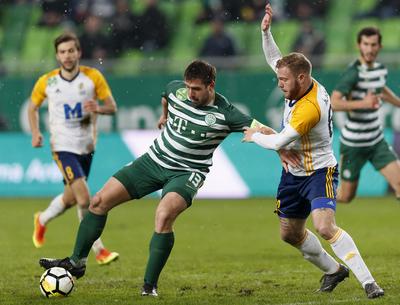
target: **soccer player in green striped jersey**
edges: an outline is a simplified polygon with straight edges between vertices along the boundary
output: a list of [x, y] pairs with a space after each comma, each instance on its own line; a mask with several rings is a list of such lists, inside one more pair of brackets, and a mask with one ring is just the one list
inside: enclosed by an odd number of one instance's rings
[[386, 85], [387, 70], [381, 63], [375, 62], [382, 45], [382, 37], [379, 29], [372, 27], [366, 27], [359, 32], [357, 37], [358, 47], [360, 54], [359, 58], [349, 66], [334, 90], [331, 97], [333, 111], [347, 111], [347, 117], [345, 125], [341, 130], [340, 145], [340, 183], [337, 196], [337, 201], [347, 203], [351, 202], [355, 196], [362, 167], [369, 161], [385, 178], [395, 191], [396, 197], [400, 200], [400, 166], [396, 155], [384, 138], [381, 125], [379, 121], [378, 112], [382, 99], [400, 108], [400, 98], [393, 93]]
[[[150, 243], [150, 254], [145, 273], [142, 296], [157, 296], [157, 281], [174, 245], [173, 225], [178, 215], [190, 206], [195, 195], [203, 183], [211, 165], [214, 151], [231, 132], [241, 132], [245, 126], [258, 126], [264, 133], [273, 132], [266, 127], [259, 127], [257, 121], [239, 111], [226, 98], [215, 91], [215, 82], [216, 72], [215, 67], [203, 61], [194, 61], [186, 68], [183, 81], [172, 81], [162, 95], [163, 112], [157, 125], [164, 128], [160, 135], [154, 141], [148, 152], [116, 173], [93, 198], [88, 213], [80, 224], [73, 254], [65, 259], [41, 259], [39, 264], [46, 269], [57, 266], [67, 269], [76, 277], [84, 276], [86, 266], [86, 260], [92, 244], [101, 234], [105, 225], [108, 211], [120, 204], [133, 199], [138, 199], [162, 188], [162, 198], [156, 210], [155, 221], [155, 231]], [[285, 168], [289, 164], [295, 167], [298, 162], [298, 154], [282, 151], [280, 156]]]

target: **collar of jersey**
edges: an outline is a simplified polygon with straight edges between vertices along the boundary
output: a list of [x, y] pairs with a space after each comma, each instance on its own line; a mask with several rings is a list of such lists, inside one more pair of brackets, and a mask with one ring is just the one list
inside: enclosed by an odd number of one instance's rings
[[312, 83], [305, 93], [298, 99], [296, 100], [290, 100], [289, 103], [289, 107], [293, 107], [296, 103], [309, 93], [312, 89], [314, 85], [314, 84], [313, 80]]
[[80, 68], [77, 73], [73, 78], [69, 80], [63, 77], [61, 72], [61, 68], [59, 71], [59, 75], [61, 78], [62, 79], [68, 82], [72, 82], [74, 80], [78, 77], [80, 73]]

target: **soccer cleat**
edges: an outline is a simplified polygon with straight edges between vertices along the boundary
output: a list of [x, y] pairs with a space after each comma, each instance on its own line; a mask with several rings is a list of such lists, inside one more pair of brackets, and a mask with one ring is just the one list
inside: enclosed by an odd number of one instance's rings
[[97, 263], [101, 265], [105, 265], [110, 263], [118, 259], [119, 257], [119, 253], [115, 252], [111, 252], [105, 248], [102, 248], [98, 254], [96, 255], [96, 259]]
[[376, 282], [374, 282], [366, 284], [364, 288], [368, 298], [370, 299], [377, 298], [383, 296], [384, 296], [384, 290], [380, 287], [378, 286]]
[[86, 267], [86, 265], [80, 266], [81, 267], [74, 266], [71, 262], [69, 257], [67, 257], [63, 259], [41, 258], [39, 261], [39, 265], [45, 269], [49, 269], [53, 267], [61, 267], [65, 269], [70, 272], [70, 274], [78, 278], [82, 277], [85, 273]]
[[330, 292], [334, 290], [336, 286], [346, 278], [349, 277], [349, 269], [345, 266], [341, 264], [340, 263], [339, 269], [338, 271], [332, 274], [324, 274], [321, 279], [320, 282], [321, 282], [321, 286], [319, 290], [317, 291], [324, 292]]
[[158, 295], [157, 290], [157, 286], [154, 286], [150, 284], [146, 283], [143, 284], [141, 295], [144, 296], [150, 296], [157, 297]]
[[40, 212], [38, 212], [34, 214], [34, 229], [32, 238], [34, 246], [37, 248], [39, 248], [43, 246], [45, 242], [45, 238], [44, 237], [46, 230], [46, 226], [41, 224], [39, 220]]

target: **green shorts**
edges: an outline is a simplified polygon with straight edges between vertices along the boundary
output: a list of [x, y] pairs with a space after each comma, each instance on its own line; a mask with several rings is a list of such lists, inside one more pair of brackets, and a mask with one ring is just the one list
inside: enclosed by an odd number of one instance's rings
[[133, 162], [127, 165], [114, 174], [113, 176], [123, 184], [131, 196], [132, 199], [138, 199], [162, 188], [162, 198], [169, 192], [175, 192], [181, 195], [185, 200], [188, 206], [190, 206], [194, 197], [204, 182], [205, 176], [197, 172], [172, 170], [162, 167], [152, 160], [148, 154], [144, 154]]
[[380, 170], [390, 163], [396, 160], [397, 156], [393, 150], [384, 139], [376, 144], [368, 147], [351, 147], [346, 145], [342, 143], [340, 145], [340, 178], [347, 181], [355, 181], [359, 180], [361, 170], [368, 160], [373, 165], [376, 170]]

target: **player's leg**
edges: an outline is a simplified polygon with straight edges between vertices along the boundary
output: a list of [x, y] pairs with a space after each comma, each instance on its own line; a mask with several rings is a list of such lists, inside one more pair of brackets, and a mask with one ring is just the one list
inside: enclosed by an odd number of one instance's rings
[[96, 240], [100, 237], [105, 225], [107, 217], [107, 212], [115, 206], [129, 200], [131, 196], [123, 185], [116, 178], [112, 177], [108, 181], [104, 186], [92, 199], [90, 209], [80, 223], [75, 244], [74, 250], [72, 255], [63, 259], [54, 259], [44, 258], [40, 259], [39, 264], [46, 269], [53, 267], [62, 267], [69, 271], [73, 275], [78, 278], [85, 274], [87, 257], [94, 242]]
[[42, 247], [45, 242], [46, 225], [53, 219], [64, 213], [64, 211], [74, 205], [76, 201], [73, 193], [67, 182], [67, 177], [63, 167], [68, 167], [68, 163], [72, 160], [63, 158], [63, 153], [61, 153], [62, 156], [60, 160], [59, 153], [55, 152], [57, 153], [53, 153], [53, 157], [57, 164], [64, 178], [64, 192], [55, 197], [50, 203], [48, 207], [44, 211], [40, 212], [36, 212], [34, 215], [34, 230], [32, 239], [34, 244], [36, 248]]
[[[336, 226], [335, 219], [335, 211], [327, 207], [326, 207], [324, 208], [320, 208], [313, 210], [312, 217], [315, 227], [320, 236], [329, 242], [333, 251], [351, 270], [367, 292], [368, 297], [378, 297], [383, 295], [383, 290], [377, 286], [355, 243], [349, 234], [342, 229]], [[376, 286], [376, 290], [371, 294], [367, 291], [367, 287], [371, 285]]]
[[370, 149], [366, 148], [349, 147], [341, 143], [340, 148], [340, 182], [339, 187], [337, 192], [336, 201], [342, 203], [349, 203], [355, 198], [358, 186], [358, 183], [362, 167], [367, 163], [369, 150]]
[[325, 273], [330, 274], [337, 272], [339, 265], [322, 247], [321, 243], [314, 233], [305, 228], [305, 219], [290, 219], [280, 217], [280, 229], [281, 239], [298, 249], [306, 260], [313, 264]]
[[[335, 254], [350, 268], [362, 285], [365, 290], [368, 284], [376, 283], [360, 254], [357, 247], [350, 235], [341, 228], [337, 227], [335, 219], [336, 204], [335, 197], [335, 192], [338, 174], [336, 168], [327, 168], [326, 171], [322, 170], [318, 170], [315, 174], [310, 177], [310, 185], [309, 192], [314, 199], [311, 200], [311, 215], [315, 229], [321, 237], [329, 242]], [[341, 281], [348, 277], [348, 270], [342, 267], [336, 274], [329, 275], [325, 275], [321, 288], [325, 286], [335, 286]]]
[[176, 192], [169, 192], [161, 200], [156, 210], [155, 221], [155, 230], [151, 239], [149, 249], [149, 256], [144, 277], [144, 283], [142, 295], [157, 295], [156, 289], [159, 276], [168, 259], [174, 244], [174, 238], [173, 225], [179, 214], [187, 208], [187, 204], [184, 198]]
[[343, 179], [341, 179], [338, 189], [337, 194], [337, 202], [344, 203], [350, 203], [355, 197], [357, 191], [358, 185], [358, 180], [354, 181], [347, 181]]
[[325, 273], [332, 274], [338, 271], [339, 265], [322, 247], [317, 237], [310, 231], [305, 228], [306, 219], [310, 213], [310, 204], [299, 194], [299, 190], [303, 189], [308, 177], [299, 177], [283, 172], [278, 190], [276, 213], [280, 216], [280, 223], [281, 239], [295, 247], [301, 252], [304, 258], [313, 264]]
[[391, 186], [394, 190], [397, 198], [400, 199], [400, 165], [396, 155], [391, 146], [390, 147], [384, 139], [374, 146], [374, 149], [370, 160], [375, 169], [380, 171], [380, 172]]
[[395, 193], [397, 199], [400, 200], [400, 165], [398, 160], [394, 161], [393, 161], [380, 170], [381, 174], [382, 174], [393, 189]]
[[80, 224], [78, 231], [73, 254], [65, 259], [53, 259], [43, 258], [38, 262], [43, 268], [47, 269], [51, 267], [60, 266], [70, 271], [72, 275], [79, 277], [83, 276], [85, 272], [87, 256], [94, 241], [100, 237], [105, 225], [108, 211], [117, 205], [132, 199], [138, 199], [161, 188], [162, 184], [159, 173], [153, 171], [151, 166], [155, 165], [147, 155], [144, 155], [132, 163], [124, 167], [108, 180], [101, 190], [93, 196], [88, 212]]
[[163, 188], [162, 199], [157, 208], [155, 218], [155, 231], [150, 242], [150, 251], [144, 278], [144, 283], [142, 291], [143, 296], [150, 295], [157, 296], [156, 288], [159, 276], [169, 256], [174, 244], [174, 240], [173, 225], [178, 215], [184, 211], [187, 207], [191, 205], [193, 199], [198, 190], [202, 185], [205, 177], [198, 173], [185, 172], [168, 170], [164, 169], [161, 173], [167, 177], [167, 182]]
[[37, 249], [43, 246], [45, 242], [45, 235], [47, 228], [47, 224], [53, 219], [64, 213], [64, 211], [74, 204], [74, 198], [71, 191], [65, 186], [64, 192], [53, 198], [48, 207], [44, 211], [40, 212], [36, 212], [34, 215], [34, 229], [32, 239], [34, 244]]

